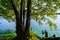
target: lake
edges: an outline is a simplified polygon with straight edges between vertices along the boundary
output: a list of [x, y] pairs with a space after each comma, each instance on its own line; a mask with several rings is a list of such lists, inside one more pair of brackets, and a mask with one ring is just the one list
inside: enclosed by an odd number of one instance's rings
[[[49, 38], [50, 37], [54, 34], [57, 36], [55, 37], [60, 37], [60, 15], [57, 15], [57, 19], [55, 20], [50, 19], [53, 20], [51, 21], [57, 24], [58, 26], [57, 30], [56, 28], [55, 30], [53, 26], [52, 31], [49, 26], [50, 25], [45, 24], [45, 22], [43, 22], [43, 25], [39, 25], [38, 22], [34, 21], [36, 20], [31, 19], [31, 24], [30, 25], [33, 31], [35, 31], [40, 37], [44, 37], [43, 33], [42, 35], [42, 29], [44, 31], [45, 29], [48, 33]], [[11, 30], [15, 30], [15, 26], [16, 26], [15, 22], [12, 22], [10, 23], [5, 19], [1, 17], [0, 18], [0, 32], [3, 32], [9, 29]]]

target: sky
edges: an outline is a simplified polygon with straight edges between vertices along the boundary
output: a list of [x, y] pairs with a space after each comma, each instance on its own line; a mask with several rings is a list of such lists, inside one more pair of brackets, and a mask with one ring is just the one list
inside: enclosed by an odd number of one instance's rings
[[60, 13], [60, 9], [59, 8], [56, 12], [56, 13]]

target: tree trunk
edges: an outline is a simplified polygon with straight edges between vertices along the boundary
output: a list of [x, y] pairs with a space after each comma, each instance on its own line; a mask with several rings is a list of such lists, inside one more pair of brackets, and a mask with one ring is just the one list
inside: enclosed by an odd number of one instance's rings
[[27, 5], [27, 14], [26, 18], [27, 16], [26, 22], [25, 33], [25, 40], [29, 40], [30, 36], [29, 30], [30, 26], [30, 22], [31, 12], [31, 0], [28, 0]]
[[[21, 4], [20, 11], [20, 16], [15, 5], [14, 0], [11, 0], [13, 10], [15, 14], [16, 18], [16, 33], [17, 35], [15, 39], [13, 40], [29, 40], [29, 38], [30, 34], [29, 34], [30, 22], [31, 10], [31, 0], [28, 0], [27, 7], [27, 17], [26, 15], [27, 19], [26, 18], [26, 23], [25, 32], [24, 29], [24, 25], [23, 27], [24, 22], [23, 24], [24, 20], [24, 16], [25, 10], [22, 9], [24, 9], [23, 4], [23, 0], [21, 0]], [[23, 22], [22, 20], [23, 17]], [[25, 36], [24, 37], [24, 35], [25, 35]]]
[[25, 15], [25, 0], [23, 2], [23, 25], [24, 27]]
[[[15, 14], [16, 18], [16, 33], [17, 35], [14, 40], [24, 40], [22, 27], [22, 19], [23, 18], [19, 17], [19, 14], [15, 5], [14, 0], [11, 0], [13, 10]], [[22, 15], [22, 14], [21, 13], [21, 15]]]

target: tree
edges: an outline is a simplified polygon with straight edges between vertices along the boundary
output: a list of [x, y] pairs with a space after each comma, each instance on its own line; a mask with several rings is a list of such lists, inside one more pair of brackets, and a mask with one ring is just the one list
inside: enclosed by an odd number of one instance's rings
[[23, 25], [22, 20], [23, 8], [22, 9], [23, 4], [22, 6], [23, 0], [21, 0], [21, 4], [20, 15], [18, 12], [14, 3], [14, 0], [11, 0], [12, 6], [15, 13], [16, 19], [16, 31], [17, 37], [13, 40], [24, 40], [24, 39], [23, 35], [24, 37]]
[[25, 32], [26, 36], [25, 34], [26, 39], [24, 40], [29, 40], [30, 32], [29, 34], [30, 25], [30, 21], [31, 17], [30, 19], [31, 15], [31, 0], [28, 0], [27, 5], [27, 14], [26, 18], [27, 16], [26, 23]]
[[[47, 24], [49, 24], [49, 25], [51, 27], [51, 26], [55, 26], [56, 27], [56, 24], [52, 23], [49, 18], [46, 18], [45, 16], [51, 17], [51, 18], [55, 18], [56, 15], [54, 15], [55, 13], [54, 13], [56, 11], [56, 9], [58, 9], [59, 8], [60, 1], [57, 1], [57, 0], [32, 0], [33, 2], [31, 7], [31, 0], [29, 0], [27, 1], [25, 0], [25, 1], [22, 0], [2, 0], [0, 1], [0, 9], [2, 9], [0, 10], [0, 15], [3, 16], [5, 19], [10, 20], [13, 19], [14, 20], [16, 16], [16, 34], [17, 34], [17, 37], [16, 38], [17, 38], [17, 40], [24, 40], [25, 39], [28, 40], [29, 37], [28, 36], [29, 36], [29, 28], [30, 28], [30, 18], [37, 20], [39, 22], [40, 25], [42, 20], [44, 21], [44, 20], [47, 20]], [[26, 27], [24, 27], [24, 17], [28, 18], [26, 19]], [[27, 16], [25, 16], [26, 14], [25, 14], [25, 8], [27, 8]], [[26, 6], [26, 4], [24, 5], [25, 2], [26, 1], [27, 4], [27, 7], [25, 7]], [[56, 6], [53, 6], [53, 5], [56, 5]], [[31, 8], [33, 9], [31, 10]], [[22, 3], [20, 4], [20, 3]], [[33, 11], [31, 12], [31, 11]], [[15, 13], [13, 14], [13, 13]], [[28, 15], [30, 15], [28, 16]], [[26, 34], [28, 34], [26, 35]], [[57, 5], [58, 4], [58, 5]], [[57, 7], [58, 6], [58, 7]], [[31, 13], [31, 14], [30, 14]], [[22, 21], [23, 20], [23, 21]], [[25, 36], [24, 36], [25, 35]], [[28, 36], [27, 35], [28, 35]], [[24, 36], [24, 37], [23, 37]], [[25, 38], [24, 38], [25, 37]], [[28, 38], [27, 37], [28, 37]]]
[[[16, 19], [16, 31], [17, 35], [16, 40], [30, 40], [26, 37], [29, 37], [29, 33], [30, 23], [30, 18], [31, 14], [30, 16], [31, 12], [31, 0], [28, 0], [27, 7], [27, 16], [25, 17], [27, 17], [25, 30], [22, 28], [24, 27], [23, 24], [24, 20], [22, 23], [22, 16], [24, 19], [24, 17], [23, 13], [24, 15], [23, 11], [24, 13], [23, 7], [24, 9], [23, 4], [23, 0], [21, 0], [21, 7], [20, 12], [20, 16], [19, 18], [18, 12], [15, 5], [13, 0], [11, 0], [12, 6], [15, 13]], [[25, 39], [24, 39], [23, 35], [24, 37], [24, 32], [25, 34]], [[15, 40], [15, 39], [14, 38], [14, 40]]]

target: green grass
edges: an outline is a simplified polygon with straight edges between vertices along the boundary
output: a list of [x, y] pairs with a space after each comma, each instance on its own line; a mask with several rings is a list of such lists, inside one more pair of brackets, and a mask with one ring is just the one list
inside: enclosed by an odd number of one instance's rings
[[0, 37], [15, 37], [17, 35], [14, 33], [10, 34], [12, 33], [8, 34], [2, 33], [4, 34], [0, 34]]

